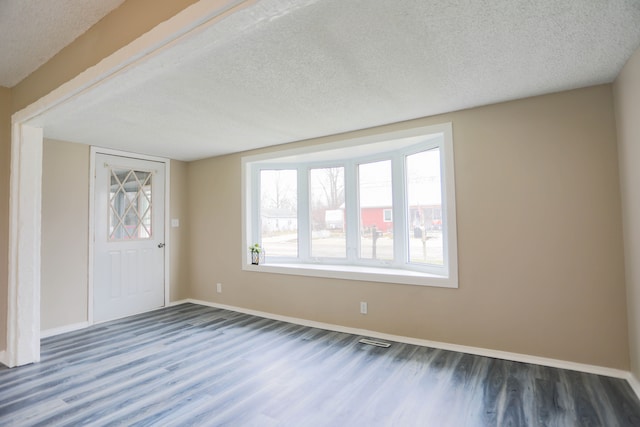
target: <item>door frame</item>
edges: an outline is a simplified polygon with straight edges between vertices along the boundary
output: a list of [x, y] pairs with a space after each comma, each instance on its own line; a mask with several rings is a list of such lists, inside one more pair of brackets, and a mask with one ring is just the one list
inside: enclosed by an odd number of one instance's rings
[[96, 154], [103, 154], [158, 162], [164, 164], [165, 168], [164, 220], [164, 241], [165, 245], [164, 256], [164, 307], [168, 306], [170, 301], [170, 261], [171, 257], [170, 230], [170, 160], [165, 158], [99, 147], [92, 146], [90, 150], [89, 213], [89, 220], [88, 273], [87, 312], [87, 318], [89, 326], [94, 324], [93, 300], [94, 296], [94, 266], [95, 224], [95, 195], [96, 173]]

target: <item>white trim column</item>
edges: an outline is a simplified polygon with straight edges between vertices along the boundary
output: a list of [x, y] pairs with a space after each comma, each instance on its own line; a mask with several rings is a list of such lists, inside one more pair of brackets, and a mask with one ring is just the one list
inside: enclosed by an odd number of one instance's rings
[[18, 366], [40, 361], [40, 276], [41, 214], [43, 136], [42, 129], [14, 122], [12, 129], [10, 192], [9, 243], [8, 322], [6, 359], [10, 367]]

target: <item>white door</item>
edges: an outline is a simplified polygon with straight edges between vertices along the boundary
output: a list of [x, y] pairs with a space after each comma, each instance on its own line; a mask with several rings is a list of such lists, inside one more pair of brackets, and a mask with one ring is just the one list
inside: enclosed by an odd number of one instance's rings
[[94, 244], [93, 305], [94, 321], [99, 322], [122, 317], [164, 306], [164, 213], [165, 167], [164, 163], [96, 153], [95, 161], [94, 208]]

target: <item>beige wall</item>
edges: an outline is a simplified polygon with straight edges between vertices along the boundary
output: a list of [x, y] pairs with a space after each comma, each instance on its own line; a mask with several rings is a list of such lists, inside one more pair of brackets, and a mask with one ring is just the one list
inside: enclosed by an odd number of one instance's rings
[[11, 98], [10, 90], [0, 86], [0, 351], [6, 350], [7, 308], [8, 280], [8, 251], [9, 229], [8, 225], [9, 207], [9, 187], [10, 165], [10, 141], [11, 137], [10, 116]]
[[13, 112], [17, 111], [27, 106], [71, 79], [85, 70], [142, 35], [160, 23], [170, 18], [188, 6], [196, 2], [196, 0], [174, 0], [168, 1], [146, 0], [127, 0], [119, 7], [106, 16], [89, 30], [58, 53], [49, 61], [18, 84], [12, 88], [13, 104]]
[[631, 359], [631, 368], [636, 378], [640, 378], [640, 263], [640, 202], [640, 67], [640, 48], [629, 60], [618, 77], [614, 85], [614, 94], [618, 141], [624, 234], [625, 260], [630, 355]]
[[46, 330], [75, 324], [87, 321], [88, 263], [89, 178], [89, 167], [90, 153], [89, 146], [45, 139], [43, 150], [41, 269], [41, 329]]
[[170, 298], [171, 302], [189, 298], [189, 279], [188, 252], [189, 248], [188, 243], [188, 232], [189, 228], [187, 194], [188, 189], [187, 182], [187, 163], [179, 161], [172, 160], [170, 165], [171, 175], [170, 192], [171, 196], [170, 205], [170, 218], [179, 220], [179, 228], [172, 227], [170, 233], [170, 241], [171, 275], [170, 279], [171, 287], [171, 293]]
[[[453, 125], [456, 177], [460, 289], [451, 289], [302, 277], [241, 271], [241, 217], [240, 154], [193, 162], [188, 166], [191, 267], [191, 294], [194, 298], [301, 318], [405, 336], [567, 360], [622, 369], [629, 367], [615, 128], [610, 84], [596, 87], [493, 105], [390, 126], [394, 129], [451, 121]], [[359, 301], [369, 302], [369, 315], [359, 315]], [[223, 294], [215, 293], [215, 282], [223, 282]]]

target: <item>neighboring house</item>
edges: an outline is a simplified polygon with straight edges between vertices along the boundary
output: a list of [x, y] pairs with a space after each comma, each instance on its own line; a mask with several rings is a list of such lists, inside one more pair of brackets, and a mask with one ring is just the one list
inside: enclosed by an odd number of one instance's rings
[[[374, 227], [379, 231], [386, 233], [393, 232], [393, 219], [391, 206], [382, 206], [378, 207], [361, 207], [361, 226], [364, 232]], [[423, 228], [427, 230], [437, 230], [441, 228], [442, 224], [442, 210], [440, 205], [428, 205], [424, 206], [410, 206], [410, 229]]]
[[286, 209], [264, 209], [261, 213], [261, 224], [263, 233], [284, 232], [293, 231], [297, 230], [297, 216], [296, 212]]

